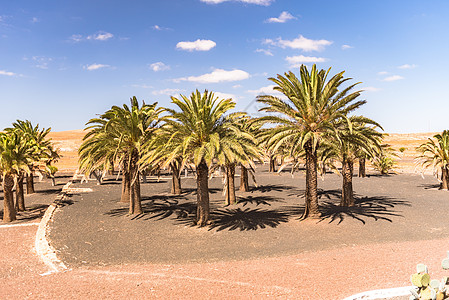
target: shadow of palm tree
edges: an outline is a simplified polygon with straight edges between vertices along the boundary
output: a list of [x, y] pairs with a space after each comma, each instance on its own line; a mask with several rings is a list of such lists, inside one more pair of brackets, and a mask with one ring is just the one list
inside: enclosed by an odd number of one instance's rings
[[427, 190], [430, 189], [440, 189], [441, 185], [442, 184], [436, 183], [438, 184], [420, 184], [419, 187], [421, 187]]
[[[154, 219], [161, 220], [172, 216], [176, 216], [176, 218], [187, 218], [188, 216], [196, 211], [196, 203], [190, 202], [180, 203], [180, 200], [186, 200], [186, 198], [181, 195], [153, 195], [155, 196], [142, 197], [142, 209], [144, 213], [132, 217], [131, 220], [143, 219], [144, 220]], [[104, 214], [112, 217], [116, 217], [127, 216], [129, 211], [129, 207], [123, 207], [121, 208], [113, 209]]]
[[[366, 224], [366, 219], [373, 219], [377, 221], [381, 220], [389, 222], [393, 222], [392, 217], [403, 217], [395, 208], [398, 206], [412, 206], [409, 201], [384, 196], [368, 197], [355, 197], [355, 206], [351, 207], [343, 207], [339, 205], [341, 198], [341, 190], [327, 190], [329, 191], [318, 190], [318, 196], [320, 200], [320, 208], [321, 216], [317, 223], [327, 221], [330, 223], [337, 222], [337, 224], [341, 224], [346, 218], [351, 218], [359, 221], [363, 224]], [[301, 206], [291, 206], [285, 208], [288, 214], [300, 218], [303, 214], [305, 210], [304, 204]]]
[[263, 193], [275, 191], [280, 192], [282, 192], [286, 190], [295, 190], [296, 188], [291, 186], [270, 184], [268, 185], [263, 185], [256, 187], [250, 187], [250, 192], [259, 192]]
[[285, 202], [281, 200], [281, 199], [268, 196], [248, 196], [244, 197], [238, 197], [237, 202], [237, 204], [242, 204], [243, 206], [250, 205], [255, 205], [257, 206], [262, 205], [266, 205], [271, 206], [271, 202]]
[[[39, 204], [35, 204], [37, 205], [32, 205], [28, 207], [27, 207], [26, 211], [21, 212], [17, 212], [17, 219], [14, 223], [20, 223], [30, 221], [41, 218], [44, 214], [49, 205]], [[3, 217], [3, 211], [0, 211], [0, 219], [4, 218]]]
[[322, 204], [321, 209], [322, 214], [319, 222], [327, 220], [331, 223], [337, 221], [339, 225], [346, 218], [350, 217], [359, 221], [364, 224], [366, 224], [366, 219], [370, 218], [376, 221], [382, 220], [384, 221], [393, 222], [392, 217], [403, 217], [400, 213], [393, 209], [397, 206], [410, 206], [410, 202], [387, 197], [363, 197], [355, 201], [355, 206], [351, 207], [343, 207], [331, 201], [326, 201]]
[[217, 210], [211, 213], [211, 218], [212, 222], [209, 226], [209, 230], [214, 230], [221, 231], [226, 229], [231, 231], [234, 230], [247, 231], [252, 230], [263, 229], [269, 227], [276, 228], [279, 224], [288, 222], [289, 215], [287, 213], [276, 210], [268, 210], [256, 208], [257, 209], [243, 208], [231, 209]]

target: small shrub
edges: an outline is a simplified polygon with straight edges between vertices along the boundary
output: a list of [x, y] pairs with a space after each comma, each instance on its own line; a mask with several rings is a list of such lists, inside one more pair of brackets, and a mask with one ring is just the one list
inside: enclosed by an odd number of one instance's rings
[[378, 171], [382, 174], [385, 175], [389, 173], [391, 171], [393, 171], [394, 167], [397, 163], [397, 161], [390, 156], [385, 155], [381, 155], [381, 156], [374, 158], [372, 162], [374, 169]]

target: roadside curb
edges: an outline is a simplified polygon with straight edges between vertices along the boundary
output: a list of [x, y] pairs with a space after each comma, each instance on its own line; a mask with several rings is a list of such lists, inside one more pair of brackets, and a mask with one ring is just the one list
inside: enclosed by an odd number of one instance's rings
[[71, 182], [70, 181], [63, 187], [61, 192], [47, 209], [39, 225], [38, 229], [36, 233], [35, 244], [35, 250], [37, 254], [42, 260], [51, 270], [46, 273], [39, 275], [47, 275], [53, 273], [64, 271], [68, 270], [67, 266], [59, 259], [56, 254], [56, 250], [50, 245], [47, 239], [47, 235], [48, 223], [52, 218], [56, 210], [61, 203], [65, 198]]
[[347, 300], [376, 299], [388, 299], [394, 297], [411, 295], [410, 291], [415, 287], [411, 286], [406, 286], [408, 287], [403, 287], [384, 289], [368, 291], [357, 294], [343, 299], [343, 300]]

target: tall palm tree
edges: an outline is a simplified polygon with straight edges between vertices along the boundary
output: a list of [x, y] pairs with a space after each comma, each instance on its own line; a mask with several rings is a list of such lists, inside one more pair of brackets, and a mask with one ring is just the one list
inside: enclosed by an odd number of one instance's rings
[[444, 130], [441, 134], [437, 134], [433, 136], [434, 139], [429, 138], [427, 142], [420, 145], [420, 146], [415, 149], [422, 154], [416, 158], [416, 162], [426, 168], [433, 166], [434, 172], [438, 176], [438, 170], [441, 170], [441, 174], [440, 176], [441, 180], [440, 189], [449, 190], [449, 130]]
[[35, 193], [33, 172], [42, 172], [45, 170], [46, 164], [59, 158], [59, 156], [53, 148], [51, 141], [47, 136], [51, 130], [51, 128], [44, 129], [46, 128], [39, 129], [39, 124], [34, 126], [29, 120], [18, 120], [13, 123], [13, 127], [4, 129], [8, 132], [15, 131], [22, 135], [27, 143], [31, 144], [33, 149], [32, 153], [30, 153], [29, 166], [31, 173], [26, 175], [27, 190], [27, 194]]
[[129, 198], [129, 214], [139, 214], [143, 213], [141, 204], [139, 164], [142, 153], [143, 146], [154, 134], [158, 127], [159, 121], [159, 116], [163, 108], [158, 108], [156, 103], [149, 105], [144, 103], [141, 107], [136, 97], [130, 98], [131, 106], [124, 104], [123, 107], [114, 106], [99, 117], [89, 120], [87, 130], [92, 130], [87, 133], [79, 150], [80, 162], [80, 167], [84, 170], [90, 172], [101, 165], [107, 169], [109, 162], [114, 161], [121, 165], [123, 171], [124, 177], [122, 189], [122, 198]]
[[209, 168], [213, 162], [220, 154], [223, 158], [230, 149], [236, 149], [238, 142], [235, 137], [241, 135], [240, 129], [236, 126], [235, 121], [241, 114], [225, 114], [235, 107], [235, 103], [230, 99], [219, 99], [211, 92], [206, 91], [202, 94], [197, 90], [188, 97], [181, 95], [180, 99], [171, 96], [172, 102], [179, 110], [171, 109], [166, 109], [169, 114], [167, 118], [166, 123], [174, 129], [168, 143], [170, 149], [173, 149], [171, 154], [165, 159], [165, 164], [168, 164], [177, 158], [182, 157], [183, 163], [190, 162], [194, 164], [196, 168], [197, 180], [197, 205], [196, 224], [200, 226], [206, 225], [209, 221], [209, 193], [208, 182]]
[[[150, 169], [168, 165], [171, 170], [172, 176], [171, 193], [174, 195], [179, 195], [182, 193], [181, 178], [180, 173], [185, 166], [185, 161], [180, 153], [176, 158], [172, 154], [178, 144], [181, 143], [181, 137], [175, 134], [177, 129], [167, 123], [163, 123], [154, 137], [148, 141], [144, 146], [143, 156], [141, 158], [141, 162], [140, 164], [142, 169]], [[161, 120], [162, 122], [166, 119], [162, 116]], [[177, 141], [172, 140], [177, 138]]]
[[288, 99], [284, 100], [278, 97], [267, 95], [258, 96], [258, 101], [266, 105], [261, 111], [279, 114], [262, 117], [265, 122], [279, 125], [270, 130], [266, 137], [268, 146], [275, 150], [286, 142], [290, 142], [292, 149], [304, 148], [306, 158], [306, 189], [305, 210], [303, 218], [320, 216], [317, 192], [317, 150], [321, 142], [334, 136], [334, 124], [341, 119], [346, 119], [349, 113], [363, 105], [367, 101], [355, 99], [360, 95], [360, 91], [350, 92], [357, 83], [339, 90], [340, 86], [349, 79], [343, 77], [344, 72], [340, 72], [327, 81], [327, 77], [330, 70], [318, 70], [314, 64], [310, 72], [303, 64], [300, 69], [300, 78], [290, 71], [282, 75], [269, 79], [277, 85], [273, 89], [280, 92]]
[[[347, 120], [343, 120], [334, 126], [338, 138], [324, 141], [322, 145], [323, 151], [322, 155], [333, 158], [341, 163], [341, 174], [343, 179], [342, 190], [342, 194], [340, 206], [350, 207], [355, 205], [353, 194], [353, 187], [352, 180], [354, 163], [358, 156], [362, 152], [371, 157], [376, 153], [380, 152], [382, 134], [376, 130], [376, 127], [381, 128], [379, 124], [363, 116], [352, 116]], [[334, 164], [332, 169], [337, 170]]]
[[12, 188], [13, 190], [14, 183], [18, 175], [23, 172], [30, 173], [29, 164], [29, 157], [31, 153], [31, 149], [24, 139], [24, 137], [16, 132], [9, 132], [7, 133], [0, 133], [0, 167], [3, 177], [4, 204], [3, 217], [3, 222], [10, 222], [16, 220], [16, 210], [14, 206], [14, 198]]
[[234, 119], [232, 129], [225, 132], [221, 139], [223, 139], [219, 152], [217, 155], [217, 164], [225, 166], [225, 183], [226, 196], [225, 203], [227, 205], [231, 205], [236, 203], [235, 186], [235, 169], [236, 165], [240, 165], [247, 170], [249, 169], [254, 170], [254, 159], [260, 160], [260, 150], [257, 144], [257, 140], [247, 127], [250, 122], [250, 118], [246, 114], [242, 113], [240, 114], [233, 114]]

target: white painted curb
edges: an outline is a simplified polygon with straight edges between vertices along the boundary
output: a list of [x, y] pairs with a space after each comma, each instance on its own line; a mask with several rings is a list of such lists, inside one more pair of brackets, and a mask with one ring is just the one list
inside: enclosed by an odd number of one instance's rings
[[348, 297], [342, 300], [356, 300], [381, 299], [387, 299], [392, 297], [403, 296], [411, 295], [410, 290], [414, 289], [413, 285], [412, 286], [404, 287], [386, 289], [382, 289], [364, 292]]
[[[62, 261], [58, 259], [56, 254], [56, 250], [50, 245], [47, 239], [47, 233], [48, 223], [53, 216], [57, 208], [58, 203], [63, 200], [65, 196], [65, 192], [62, 192], [55, 200], [47, 209], [39, 225], [38, 229], [36, 233], [35, 246], [36, 253], [39, 255], [42, 260], [50, 269], [50, 271], [40, 275], [47, 275], [52, 273], [64, 271], [68, 269]], [[69, 187], [71, 183], [69, 182], [64, 186], [63, 191], [65, 191]]]

